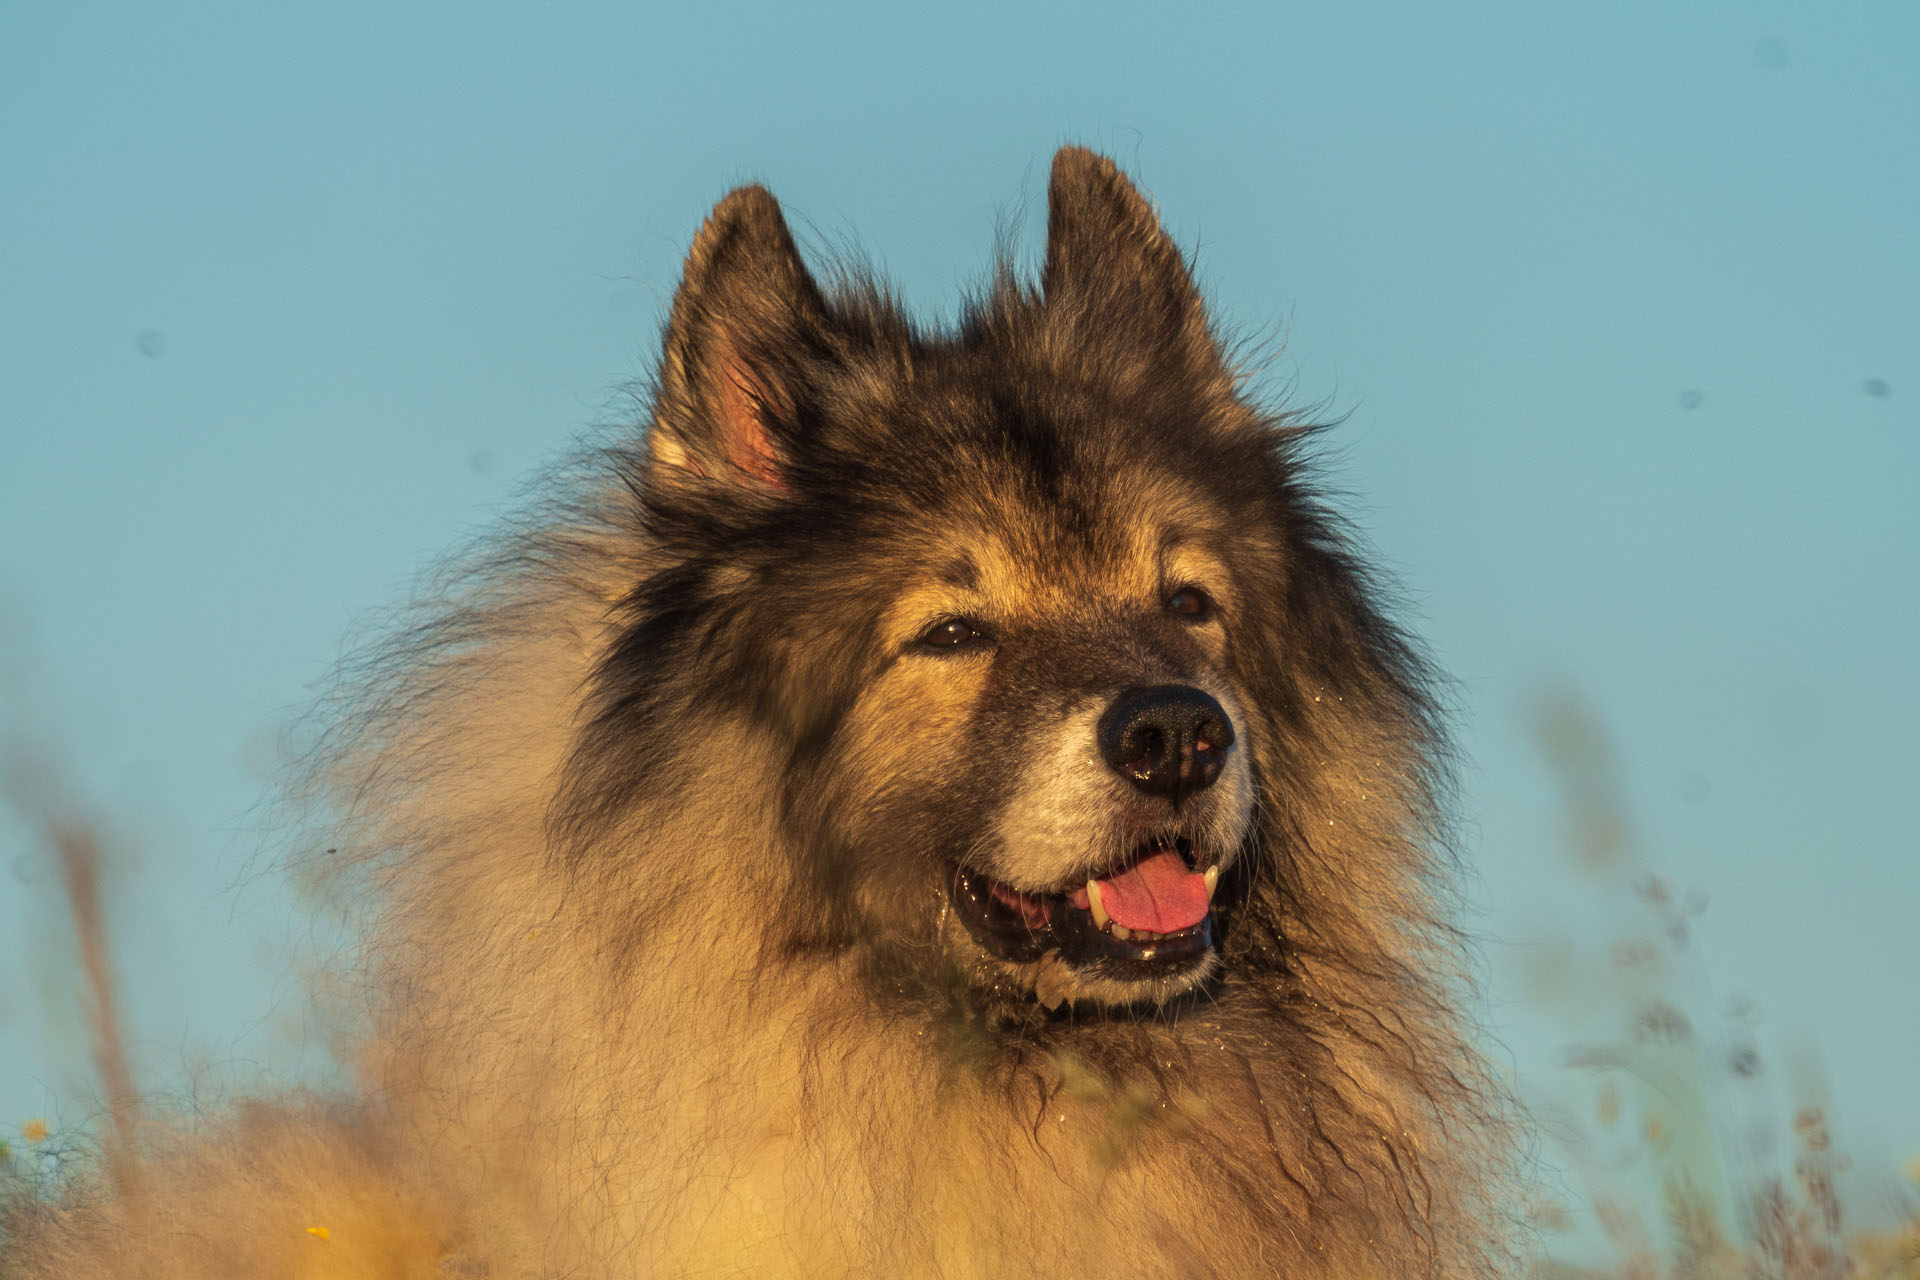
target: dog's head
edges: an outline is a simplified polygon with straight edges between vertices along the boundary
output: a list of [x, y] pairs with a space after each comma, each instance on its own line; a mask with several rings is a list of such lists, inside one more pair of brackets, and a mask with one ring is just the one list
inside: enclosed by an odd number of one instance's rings
[[[912, 966], [957, 970], [990, 999], [1119, 1007], [1170, 1002], [1213, 981], [1225, 963], [1277, 964], [1276, 846], [1299, 821], [1302, 761], [1315, 754], [1310, 705], [1394, 679], [1394, 640], [1365, 609], [1358, 583], [1316, 505], [1300, 490], [1299, 429], [1241, 397], [1185, 263], [1144, 199], [1107, 159], [1069, 147], [1053, 163], [1045, 266], [1037, 291], [1003, 271], [950, 334], [917, 330], [879, 288], [857, 280], [823, 291], [802, 263], [773, 197], [756, 186], [733, 192], [698, 233], [669, 324], [652, 432], [631, 480], [654, 559], [626, 602], [588, 737], [627, 744], [597, 771], [601, 807], [651, 787], [735, 788], [774, 819], [792, 871], [752, 917], [775, 943], [862, 947]], [[733, 774], [665, 778], [679, 740], [721, 725], [750, 725], [766, 749]], [[1228, 945], [1234, 916], [1258, 896], [1259, 941]]]

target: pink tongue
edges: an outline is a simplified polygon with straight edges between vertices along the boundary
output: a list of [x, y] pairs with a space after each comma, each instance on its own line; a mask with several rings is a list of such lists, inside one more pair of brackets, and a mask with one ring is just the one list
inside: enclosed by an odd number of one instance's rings
[[[1171, 851], [1164, 851], [1151, 856], [1118, 875], [1099, 880], [1102, 904], [1111, 920], [1130, 929], [1143, 929], [1162, 934], [1192, 927], [1206, 916], [1209, 905], [1203, 875], [1190, 871], [1179, 855]], [[1076, 906], [1084, 908], [1088, 906], [1085, 887], [1071, 895]]]

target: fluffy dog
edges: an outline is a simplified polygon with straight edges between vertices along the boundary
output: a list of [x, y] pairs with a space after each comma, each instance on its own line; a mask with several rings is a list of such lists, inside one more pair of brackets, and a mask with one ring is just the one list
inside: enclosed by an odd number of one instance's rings
[[1439, 811], [1444, 746], [1422, 661], [1380, 609], [1350, 541], [1314, 493], [1310, 427], [1247, 396], [1178, 251], [1139, 192], [1105, 157], [1067, 147], [1052, 165], [1045, 260], [1037, 286], [1006, 265], [950, 332], [921, 327], [857, 273], [817, 283], [764, 188], [734, 190], [698, 232], [673, 306], [647, 425], [556, 476], [553, 499], [474, 558], [362, 672], [313, 778], [331, 832], [313, 868], [367, 912], [356, 1096], [252, 1106], [219, 1132], [150, 1143], [129, 1189], [17, 1206], [3, 1272], [35, 1277], [317, 1274], [421, 1276], [1461, 1277], [1491, 1274], [1503, 1260], [1504, 1112], [1460, 1027], [1460, 945], [1449, 923]]

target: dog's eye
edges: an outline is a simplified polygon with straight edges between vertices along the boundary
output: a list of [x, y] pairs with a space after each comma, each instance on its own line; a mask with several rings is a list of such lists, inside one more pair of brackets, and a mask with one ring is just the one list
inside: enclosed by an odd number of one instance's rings
[[1214, 605], [1210, 597], [1199, 587], [1187, 586], [1174, 591], [1165, 601], [1166, 611], [1190, 620], [1205, 620], [1213, 615]]
[[936, 623], [920, 636], [916, 643], [922, 647], [935, 650], [952, 650], [971, 646], [985, 641], [987, 637], [983, 629], [971, 620], [964, 618], [948, 618]]

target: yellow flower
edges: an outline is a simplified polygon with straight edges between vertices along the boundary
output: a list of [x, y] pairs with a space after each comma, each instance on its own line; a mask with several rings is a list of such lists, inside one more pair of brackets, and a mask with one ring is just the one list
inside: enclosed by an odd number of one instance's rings
[[320, 1240], [325, 1241], [330, 1239], [330, 1234], [327, 1228], [323, 1226], [311, 1226], [306, 1228], [306, 1233]]
[[22, 1136], [27, 1142], [36, 1143], [45, 1141], [50, 1133], [49, 1125], [44, 1119], [36, 1118], [26, 1122], [21, 1129]]

